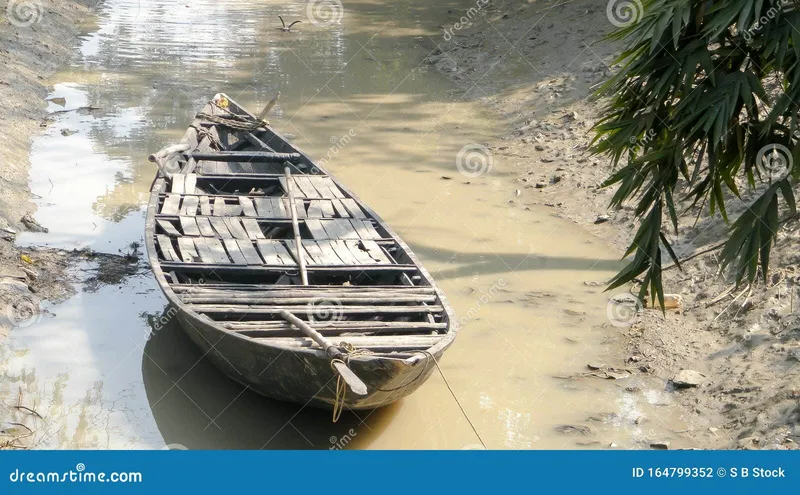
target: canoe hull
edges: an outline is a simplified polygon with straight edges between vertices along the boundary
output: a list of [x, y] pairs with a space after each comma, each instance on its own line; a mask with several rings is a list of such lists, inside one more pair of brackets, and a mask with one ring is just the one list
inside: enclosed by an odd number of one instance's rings
[[[256, 346], [250, 341], [219, 329], [215, 326], [178, 309], [177, 317], [182, 329], [220, 371], [233, 380], [266, 397], [330, 410], [336, 402], [336, 375], [331, 368], [329, 359], [321, 352], [309, 350], [299, 350], [264, 345]], [[367, 396], [358, 396], [348, 390], [344, 402], [345, 410], [359, 410], [372, 409], [390, 404], [414, 392], [429, 378], [436, 366], [430, 356], [420, 354], [418, 359], [360, 359], [356, 356], [350, 360], [350, 368], [367, 384], [368, 392]], [[438, 360], [442, 352], [435, 356]]]

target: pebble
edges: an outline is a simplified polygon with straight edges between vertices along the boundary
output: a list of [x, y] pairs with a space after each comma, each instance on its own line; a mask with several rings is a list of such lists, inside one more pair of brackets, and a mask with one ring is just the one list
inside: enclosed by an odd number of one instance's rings
[[559, 433], [571, 435], [588, 435], [592, 434], [592, 430], [590, 427], [582, 425], [559, 425], [554, 429]]
[[705, 379], [704, 375], [694, 370], [680, 370], [671, 381], [676, 388], [685, 388], [698, 387]]
[[668, 450], [670, 445], [670, 442], [666, 441], [658, 441], [654, 442], [650, 442], [650, 446], [652, 449], [661, 450]]
[[602, 214], [595, 219], [594, 224], [599, 224], [607, 222], [610, 218], [608, 215]]

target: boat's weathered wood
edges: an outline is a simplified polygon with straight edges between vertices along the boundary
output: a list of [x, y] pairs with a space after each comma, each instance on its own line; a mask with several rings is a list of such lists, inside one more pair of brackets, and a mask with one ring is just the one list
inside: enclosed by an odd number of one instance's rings
[[359, 305], [346, 306], [317, 304], [313, 305], [287, 305], [283, 306], [275, 305], [241, 304], [214, 304], [192, 303], [186, 305], [196, 312], [200, 313], [249, 314], [278, 314], [283, 310], [296, 314], [316, 314], [328, 311], [332, 314], [348, 315], [363, 314], [407, 314], [438, 313], [444, 310], [441, 305], [409, 305], [405, 306]]
[[345, 360], [344, 354], [339, 350], [329, 341], [312, 327], [289, 312], [283, 309], [280, 314], [286, 320], [294, 325], [324, 350], [326, 354], [332, 359], [332, 364], [354, 393], [361, 395], [366, 395], [368, 391], [367, 387], [361, 379], [347, 367]]
[[[367, 206], [308, 157], [267, 126], [250, 132], [234, 129], [212, 118], [192, 123], [181, 146], [160, 154], [159, 174], [154, 182], [148, 210], [146, 244], [155, 275], [188, 335], [205, 350], [214, 363], [227, 374], [272, 397], [329, 408], [340, 399], [351, 410], [382, 406], [412, 392], [431, 374], [430, 354], [438, 358], [451, 343], [456, 330], [451, 325], [452, 311], [430, 277], [400, 238]], [[368, 387], [364, 396], [335, 396], [330, 385], [330, 358], [279, 313], [285, 310], [300, 322], [335, 343], [346, 342], [375, 353], [351, 355], [348, 366], [338, 361], [341, 376], [360, 376]], [[228, 98], [229, 105], [210, 103], [201, 112], [250, 123], [256, 118]], [[299, 285], [303, 280], [297, 260], [306, 262], [307, 285]], [[332, 321], [314, 321], [327, 312]]]
[[308, 275], [306, 267], [306, 259], [302, 245], [302, 235], [301, 237], [298, 221], [298, 216], [294, 193], [294, 188], [291, 184], [291, 172], [289, 167], [285, 167], [284, 172], [289, 184], [287, 191], [291, 215], [293, 232], [296, 245], [294, 251], [295, 259], [299, 266], [302, 284], [308, 286]]
[[211, 160], [219, 162], [242, 162], [246, 161], [261, 162], [272, 162], [281, 163], [290, 160], [295, 160], [303, 157], [298, 153], [290, 153], [258, 152], [254, 151], [248, 152], [222, 151], [217, 153], [205, 152], [195, 152], [186, 154], [187, 158], [192, 158], [198, 161], [203, 160]]

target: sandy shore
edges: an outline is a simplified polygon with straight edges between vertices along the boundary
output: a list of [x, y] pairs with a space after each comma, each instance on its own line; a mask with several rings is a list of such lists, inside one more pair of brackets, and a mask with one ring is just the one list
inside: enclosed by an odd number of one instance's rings
[[[696, 255], [719, 243], [726, 229], [721, 219], [708, 217], [708, 211], [688, 211], [677, 234], [671, 235], [680, 258], [695, 256], [680, 269], [667, 271], [664, 288], [679, 301], [680, 309], [662, 313], [651, 309], [631, 310], [623, 304], [609, 304], [608, 336], [620, 342], [627, 352], [608, 366], [651, 375], [662, 380], [666, 391], [684, 408], [685, 430], [673, 432], [700, 448], [798, 448], [795, 442], [800, 434], [800, 344], [800, 318], [794, 310], [800, 302], [795, 300], [800, 274], [797, 269], [800, 226], [796, 220], [785, 225], [780, 233], [769, 281], [752, 288], [735, 288], [730, 277], [720, 271], [715, 251]], [[517, 188], [509, 191], [512, 208], [550, 208], [553, 214], [576, 223], [623, 251], [638, 226], [629, 204], [618, 211], [606, 210], [613, 190], [597, 188], [612, 170], [609, 161], [586, 153], [592, 135], [589, 130], [598, 117], [601, 103], [590, 99], [593, 88], [613, 72], [612, 61], [620, 48], [601, 40], [613, 27], [604, 5], [591, 0], [528, 2], [521, 0], [476, 1], [474, 9], [462, 12], [453, 10], [450, 22], [442, 26], [442, 36], [431, 39], [433, 51], [427, 61], [461, 85], [464, 99], [481, 100], [507, 123], [507, 134], [487, 147], [496, 161], [495, 171], [514, 175]], [[729, 211], [740, 211], [744, 204], [731, 204]], [[626, 291], [618, 288], [619, 297], [625, 298]], [[659, 443], [670, 439], [652, 438]]]

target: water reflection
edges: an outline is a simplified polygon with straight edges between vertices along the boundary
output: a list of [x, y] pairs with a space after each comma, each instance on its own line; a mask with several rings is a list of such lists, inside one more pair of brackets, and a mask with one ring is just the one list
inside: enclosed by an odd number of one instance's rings
[[331, 423], [331, 412], [272, 400], [259, 395], [232, 381], [216, 369], [170, 317], [172, 313], [166, 312], [158, 315], [145, 315], [154, 332], [145, 346], [142, 364], [142, 375], [148, 401], [157, 426], [166, 444], [179, 444], [191, 449], [328, 449], [363, 448], [369, 445], [371, 437], [379, 435], [383, 427], [393, 414], [393, 408], [387, 408], [373, 413], [365, 412], [343, 414], [338, 423]]

